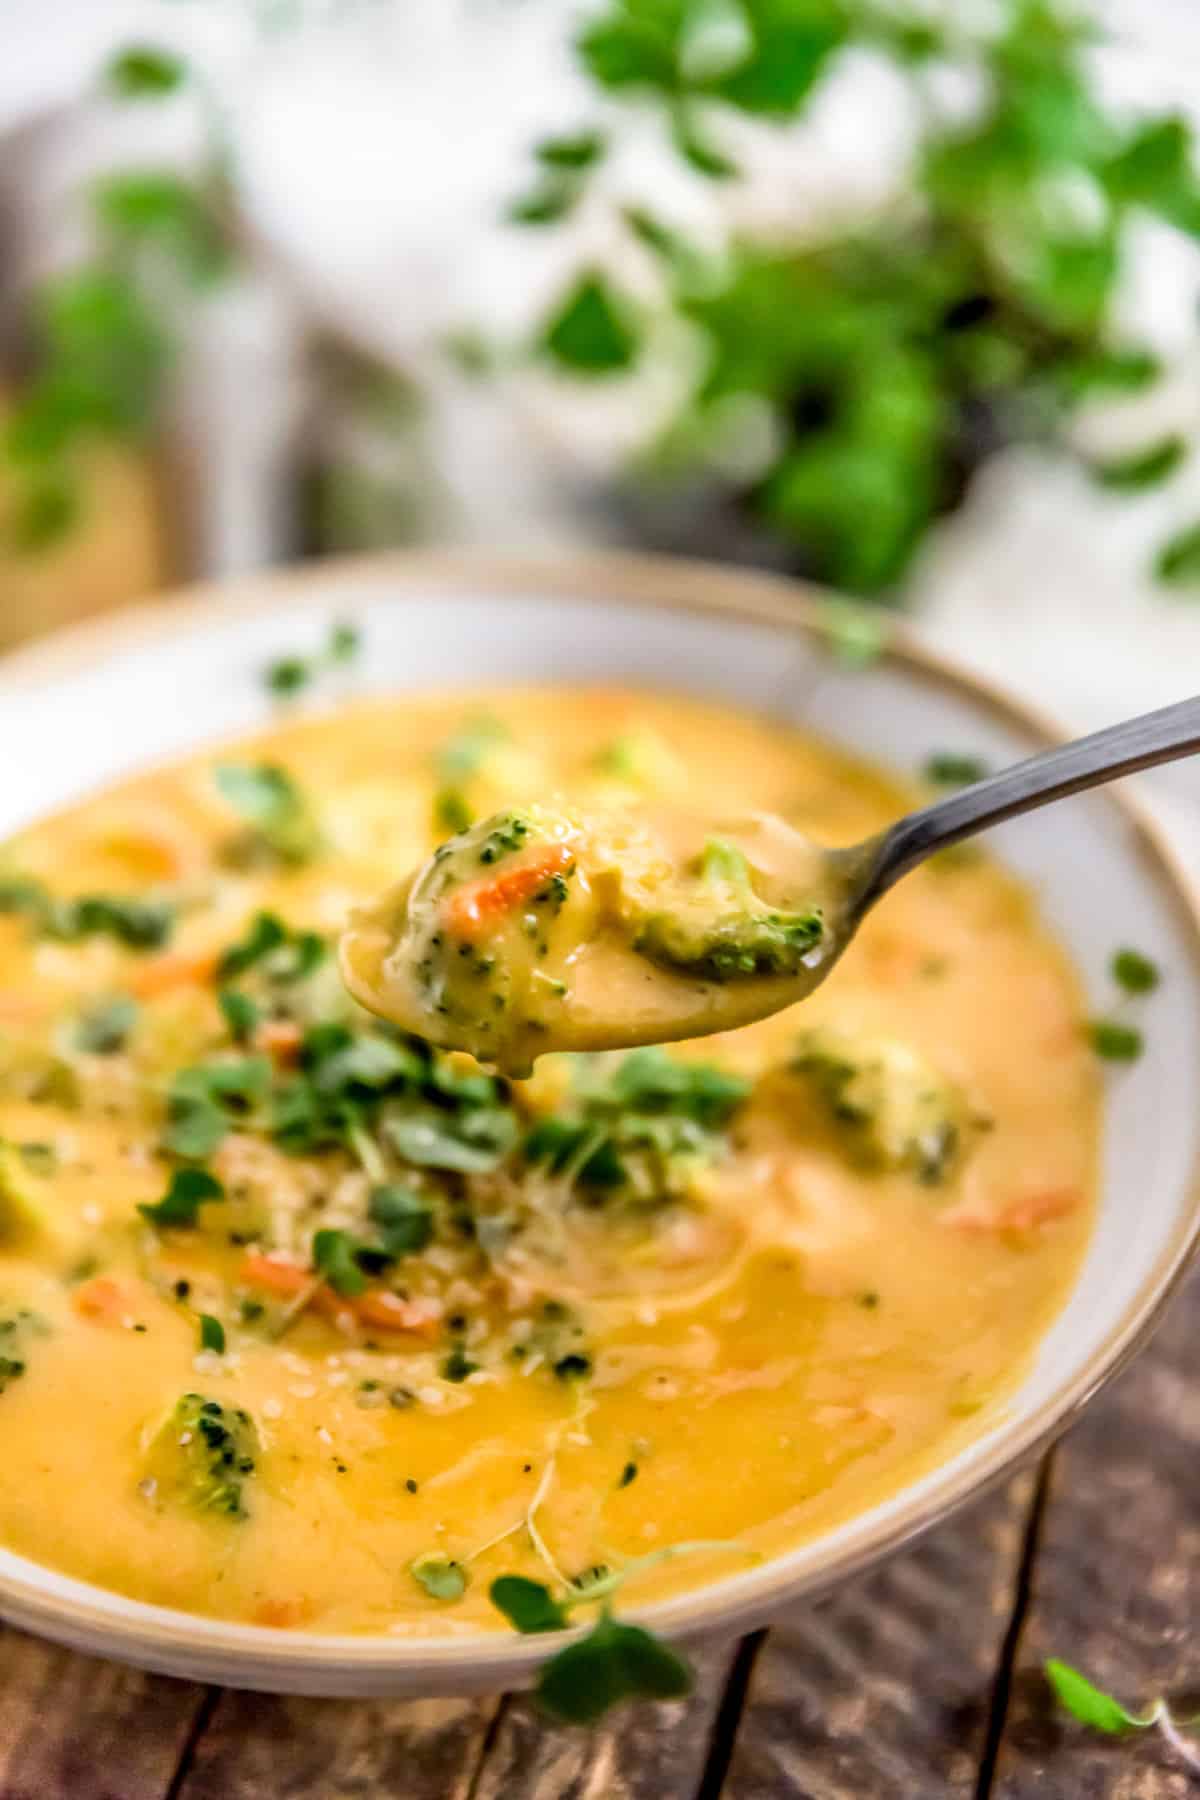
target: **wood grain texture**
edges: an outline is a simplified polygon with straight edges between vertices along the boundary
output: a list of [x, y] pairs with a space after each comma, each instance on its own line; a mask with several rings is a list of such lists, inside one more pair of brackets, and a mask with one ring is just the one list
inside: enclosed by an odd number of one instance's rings
[[465, 1800], [471, 1795], [491, 1723], [499, 1703], [495, 1700], [342, 1701], [266, 1695], [229, 1690], [223, 1693], [178, 1782], [170, 1800], [394, 1800]]
[[1041, 1670], [1044, 1657], [1058, 1654], [1135, 1709], [1159, 1693], [1178, 1696], [1195, 1713], [1200, 1681], [1200, 1386], [1196, 1378], [1196, 1345], [1200, 1324], [1200, 1276], [1194, 1276], [1173, 1305], [1151, 1348], [1089, 1413], [1056, 1453], [1024, 1629], [1018, 1642], [1012, 1697], [993, 1790], [998, 1800], [1064, 1800], [1182, 1800], [1198, 1791], [1160, 1739], [1108, 1739], [1055, 1713]]
[[987, 1731], [994, 1681], [1009, 1623], [1032, 1494], [1032, 1476], [1022, 1476], [891, 1561], [821, 1601], [794, 1610], [771, 1629], [755, 1665], [723, 1793], [727, 1800], [957, 1800], [974, 1793]]
[[76, 1654], [0, 1626], [0, 1797], [4, 1800], [163, 1800], [208, 1690], [195, 1684], [147, 1675], [104, 1660]]
[[735, 1647], [730, 1645], [693, 1654], [697, 1678], [694, 1693], [684, 1702], [622, 1708], [593, 1730], [566, 1729], [548, 1724], [527, 1697], [506, 1702], [471, 1800], [692, 1800], [700, 1788], [712, 1734]]

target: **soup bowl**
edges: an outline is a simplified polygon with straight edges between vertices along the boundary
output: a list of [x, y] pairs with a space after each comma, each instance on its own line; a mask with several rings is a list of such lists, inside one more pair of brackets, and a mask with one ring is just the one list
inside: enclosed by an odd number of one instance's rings
[[[398, 556], [310, 567], [193, 592], [62, 634], [0, 663], [0, 833], [6, 835], [101, 783], [267, 721], [262, 669], [275, 655], [318, 650], [334, 621], [351, 621], [363, 633], [362, 667], [346, 679], [360, 693], [499, 683], [607, 682], [702, 695], [802, 726], [905, 775], [946, 745], [999, 764], [1041, 748], [1061, 734], [1018, 704], [927, 653], [898, 625], [870, 666], [852, 667], [831, 652], [828, 602], [788, 581], [683, 562], [608, 556], [558, 566], [447, 556]], [[1200, 1231], [1200, 1113], [1194, 1089], [1200, 1062], [1200, 937], [1194, 905], [1171, 855], [1125, 792], [1109, 788], [1016, 821], [992, 834], [997, 854], [1034, 888], [1046, 919], [1072, 953], [1097, 1012], [1112, 1003], [1108, 965], [1114, 947], [1131, 939], [1165, 971], [1162, 985], [1144, 1004], [1146, 1054], [1108, 1079], [1097, 1222], [1074, 1286], [1015, 1392], [970, 1442], [887, 1498], [782, 1555], [628, 1614], [678, 1642], [739, 1631], [886, 1555], [1035, 1453], [1064, 1428], [1143, 1341], [1184, 1270]], [[261, 1689], [329, 1695], [409, 1695], [492, 1690], [526, 1684], [544, 1659], [545, 1643], [500, 1632], [430, 1639], [322, 1634], [235, 1624], [145, 1604], [96, 1588], [0, 1548], [0, 1616], [72, 1646], [166, 1673]]]

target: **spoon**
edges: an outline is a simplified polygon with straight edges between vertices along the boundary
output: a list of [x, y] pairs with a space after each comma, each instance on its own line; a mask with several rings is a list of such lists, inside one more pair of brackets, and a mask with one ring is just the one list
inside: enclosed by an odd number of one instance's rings
[[824, 850], [780, 819], [766, 814], [715, 827], [681, 813], [651, 812], [599, 819], [538, 807], [496, 815], [442, 846], [425, 866], [352, 918], [339, 946], [342, 975], [352, 995], [368, 1009], [437, 1044], [465, 1050], [513, 1075], [525, 1074], [544, 1051], [613, 1049], [707, 1035], [751, 1022], [802, 1000], [831, 973], [868, 911], [899, 879], [932, 855], [1011, 817], [1200, 748], [1200, 697], [1194, 697], [1026, 759], [899, 819], [877, 835], [851, 846]]

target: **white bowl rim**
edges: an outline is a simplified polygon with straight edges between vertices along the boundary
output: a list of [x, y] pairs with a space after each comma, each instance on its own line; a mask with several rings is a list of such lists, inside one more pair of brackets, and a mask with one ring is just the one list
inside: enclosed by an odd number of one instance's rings
[[[757, 622], [813, 638], [822, 633], [823, 591], [789, 577], [687, 559], [615, 552], [588, 552], [565, 559], [450, 550], [347, 557], [195, 585], [64, 629], [0, 659], [0, 702], [150, 640], [180, 636], [228, 618], [283, 610], [300, 597], [329, 600], [383, 585], [395, 599], [418, 600], [438, 591], [500, 601], [511, 596], [579, 599]], [[0, 1616], [55, 1640], [150, 1668], [243, 1686], [320, 1693], [475, 1691], [527, 1684], [546, 1657], [546, 1642], [498, 1631], [439, 1638], [312, 1633], [236, 1623], [136, 1601], [0, 1549]], [[1200, 1171], [1197, 1167], [1155, 1266], [1091, 1358], [1029, 1415], [1000, 1428], [970, 1469], [946, 1476], [923, 1495], [898, 1493], [873, 1525], [810, 1567], [789, 1567], [815, 1555], [820, 1539], [770, 1557], [764, 1563], [622, 1615], [678, 1640], [741, 1632], [763, 1624], [786, 1604], [818, 1592], [890, 1554], [1039, 1455], [1143, 1346], [1200, 1247]], [[885, 659], [964, 696], [999, 722], [1049, 746], [1069, 736], [1044, 714], [924, 646], [903, 621], [886, 619]], [[1105, 789], [1105, 799], [1131, 829], [1132, 851], [1168, 895], [1186, 930], [1193, 982], [1200, 986], [1200, 898], [1160, 829], [1124, 787]]]

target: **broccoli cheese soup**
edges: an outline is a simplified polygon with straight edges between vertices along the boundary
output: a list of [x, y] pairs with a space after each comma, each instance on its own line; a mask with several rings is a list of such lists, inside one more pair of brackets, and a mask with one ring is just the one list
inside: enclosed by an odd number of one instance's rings
[[370, 1015], [345, 991], [333, 949], [349, 917], [450, 836], [533, 800], [564, 816], [696, 804], [712, 817], [778, 813], [823, 845], [862, 839], [912, 803], [910, 792], [826, 745], [732, 710], [632, 690], [500, 690], [354, 703], [140, 776], [26, 831], [0, 851], [0, 1424], [5, 1452], [0, 1541], [17, 1552], [123, 1593], [194, 1612], [290, 1629], [430, 1635], [560, 1625], [582, 1601], [631, 1603], [736, 1571], [856, 1515], [956, 1450], [998, 1416], [1071, 1285], [1092, 1221], [1099, 1101], [1075, 974], [1021, 886], [975, 850], [935, 858], [883, 901], [822, 987], [798, 1008], [688, 1045], [543, 1056], [517, 1081]]

